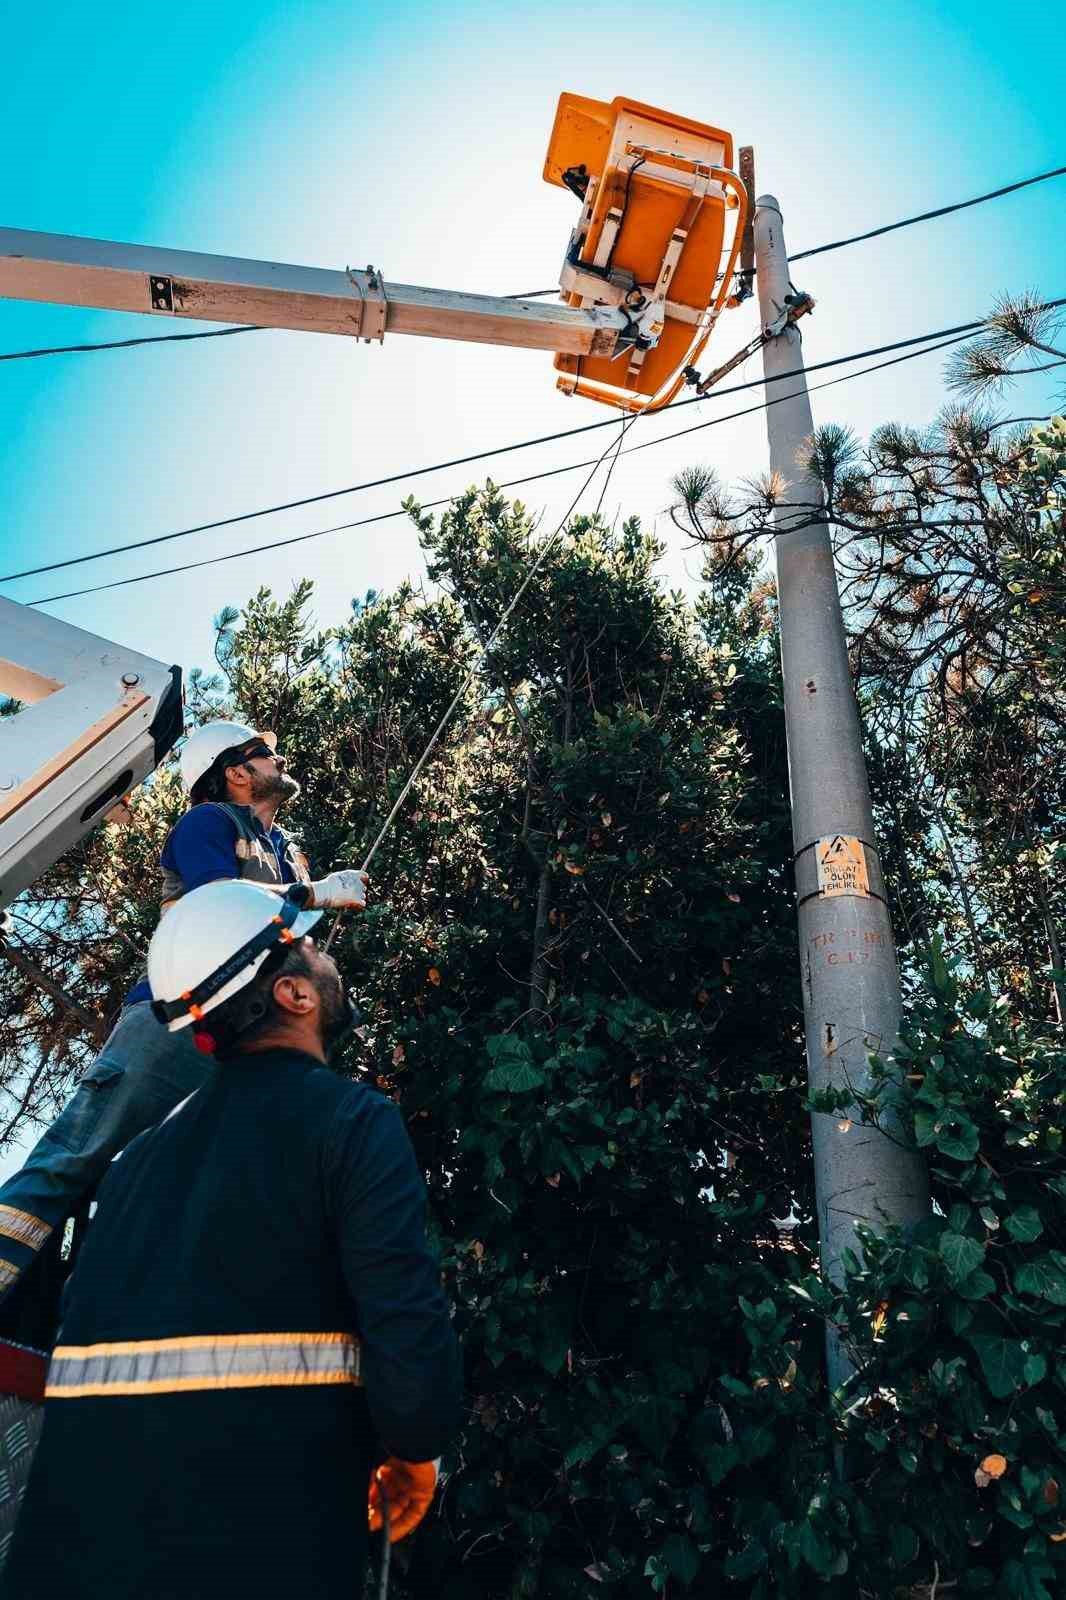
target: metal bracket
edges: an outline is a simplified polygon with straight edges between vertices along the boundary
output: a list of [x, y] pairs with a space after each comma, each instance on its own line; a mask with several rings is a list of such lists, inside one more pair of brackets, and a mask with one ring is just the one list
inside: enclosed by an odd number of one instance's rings
[[173, 283], [170, 277], [153, 275], [148, 278], [148, 287], [151, 307], [154, 311], [174, 314], [174, 306]]
[[779, 336], [803, 316], [813, 311], [815, 303], [810, 294], [792, 289], [785, 297], [783, 306], [779, 306], [776, 301], [772, 302], [778, 310], [778, 316], [764, 328], [760, 341], [760, 346], [772, 338]]
[[706, 378], [701, 380], [697, 372], [686, 371], [686, 381], [694, 386], [698, 395], [703, 396], [725, 376], [734, 370], [773, 339], [781, 335], [805, 315], [813, 311], [815, 302], [810, 295], [802, 291], [792, 290], [785, 298], [783, 306], [773, 302], [779, 314], [757, 335], [728, 361], [710, 373]]
[[383, 342], [388, 320], [388, 303], [383, 275], [370, 264], [364, 271], [346, 267], [346, 276], [358, 294], [360, 302], [360, 316], [357, 336], [368, 342], [376, 339], [379, 343]]
[[621, 269], [596, 269], [588, 264], [568, 258], [564, 263], [559, 280], [562, 294], [576, 294], [595, 304], [620, 305], [633, 290], [640, 287], [632, 273]]

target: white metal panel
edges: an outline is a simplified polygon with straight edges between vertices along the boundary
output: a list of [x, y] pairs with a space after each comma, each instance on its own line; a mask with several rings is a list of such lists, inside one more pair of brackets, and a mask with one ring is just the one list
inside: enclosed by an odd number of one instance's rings
[[102, 818], [119, 797], [144, 779], [181, 730], [180, 672], [161, 663], [28, 607], [0, 597], [0, 692], [31, 701], [21, 690], [41, 686], [41, 693], [13, 716], [0, 720], [0, 904], [6, 904]]

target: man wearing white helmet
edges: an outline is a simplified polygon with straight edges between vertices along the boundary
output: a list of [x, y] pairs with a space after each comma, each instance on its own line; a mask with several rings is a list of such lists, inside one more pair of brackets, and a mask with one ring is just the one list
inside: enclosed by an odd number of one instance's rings
[[302, 887], [280, 900], [257, 885], [227, 881], [193, 891], [161, 922], [148, 951], [155, 1013], [175, 1037], [193, 1030], [220, 1062], [210, 1081], [122, 1153], [100, 1187], [97, 1212], [69, 1285], [61, 1337], [49, 1367], [43, 1430], [0, 1591], [11, 1600], [227, 1600], [250, 1595], [259, 1600], [348, 1600], [364, 1591], [368, 1528], [381, 1527], [384, 1496], [393, 1540], [412, 1532], [433, 1499], [438, 1459], [457, 1425], [460, 1392], [456, 1345], [436, 1263], [425, 1242], [425, 1190], [398, 1106], [326, 1069], [330, 1044], [347, 1026], [349, 1007], [335, 964], [306, 935], [321, 913], [301, 911]]
[[[115, 1153], [202, 1084], [212, 1069], [209, 1059], [197, 1052], [187, 1032], [169, 1036], [152, 1018], [150, 985], [146, 976], [127, 994], [119, 1020], [67, 1106], [34, 1147], [22, 1168], [0, 1187], [0, 1299], [11, 1291], [56, 1229], [88, 1199]], [[180, 772], [191, 806], [170, 832], [160, 856], [163, 873], [161, 907], [165, 911], [192, 890], [223, 879], [249, 879], [281, 893], [293, 882], [307, 883], [316, 908], [365, 905], [365, 876], [350, 868], [311, 883], [306, 859], [275, 819], [282, 804], [300, 794], [300, 786], [289, 774], [273, 733], [259, 733], [247, 725], [219, 719], [193, 731], [180, 752]]]

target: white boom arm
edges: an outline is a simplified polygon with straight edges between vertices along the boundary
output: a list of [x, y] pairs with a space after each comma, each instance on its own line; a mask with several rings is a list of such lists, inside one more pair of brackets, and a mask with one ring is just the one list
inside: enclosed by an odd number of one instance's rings
[[181, 671], [0, 596], [0, 693], [21, 703], [22, 709], [0, 720], [0, 907], [7, 904], [94, 826], [155, 768], [183, 731]]
[[659, 333], [649, 320], [647, 330], [619, 306], [578, 307], [472, 294], [387, 282], [374, 269], [338, 271], [0, 228], [0, 296], [232, 324], [245, 324], [382, 340], [386, 332], [520, 347], [579, 355], [609, 356], [638, 342], [653, 344]]
[[[628, 312], [613, 306], [578, 308], [386, 283], [374, 268], [342, 272], [0, 228], [0, 296], [233, 324], [245, 324], [382, 340], [386, 331], [586, 355], [609, 355], [645, 337]], [[6, 904], [50, 866], [152, 770], [182, 732], [181, 674], [172, 668], [0, 597], [0, 693], [22, 702], [23, 710], [0, 721], [0, 907]]]

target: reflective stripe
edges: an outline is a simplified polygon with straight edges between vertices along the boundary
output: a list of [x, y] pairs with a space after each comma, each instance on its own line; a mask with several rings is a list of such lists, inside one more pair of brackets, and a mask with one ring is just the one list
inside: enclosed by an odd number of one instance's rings
[[163, 1393], [199, 1390], [333, 1384], [361, 1384], [359, 1342], [346, 1333], [276, 1333], [227, 1336], [189, 1336], [153, 1341], [129, 1341], [81, 1346], [57, 1346], [53, 1353], [45, 1392], [48, 1399]]
[[20, 1268], [0, 1257], [0, 1291], [6, 1290], [17, 1280], [21, 1272]]
[[52, 1231], [51, 1225], [30, 1214], [6, 1205], [0, 1205], [0, 1234], [27, 1245], [32, 1249], [37, 1250], [45, 1243]]

